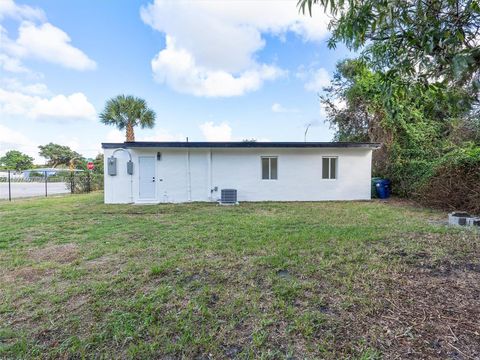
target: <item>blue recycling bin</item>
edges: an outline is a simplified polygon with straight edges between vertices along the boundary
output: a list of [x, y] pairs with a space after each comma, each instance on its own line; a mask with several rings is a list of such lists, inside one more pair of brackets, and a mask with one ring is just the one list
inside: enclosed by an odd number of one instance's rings
[[386, 179], [380, 179], [375, 181], [375, 185], [376, 191], [378, 198], [382, 199], [386, 199], [390, 197], [390, 187], [391, 183], [390, 180]]

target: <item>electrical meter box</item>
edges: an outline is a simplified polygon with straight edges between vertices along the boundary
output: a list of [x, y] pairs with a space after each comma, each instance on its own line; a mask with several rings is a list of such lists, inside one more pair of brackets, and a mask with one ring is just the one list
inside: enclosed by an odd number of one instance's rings
[[112, 156], [108, 158], [107, 165], [108, 175], [112, 176], [116, 176], [117, 174], [117, 159], [113, 156]]
[[132, 175], [133, 175], [133, 163], [130, 159], [127, 163], [127, 174]]

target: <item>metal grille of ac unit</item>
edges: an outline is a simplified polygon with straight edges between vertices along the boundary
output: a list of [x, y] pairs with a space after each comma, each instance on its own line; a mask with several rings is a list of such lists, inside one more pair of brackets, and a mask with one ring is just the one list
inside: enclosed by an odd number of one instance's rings
[[237, 190], [235, 189], [222, 189], [221, 192], [221, 196], [220, 203], [223, 204], [237, 204]]

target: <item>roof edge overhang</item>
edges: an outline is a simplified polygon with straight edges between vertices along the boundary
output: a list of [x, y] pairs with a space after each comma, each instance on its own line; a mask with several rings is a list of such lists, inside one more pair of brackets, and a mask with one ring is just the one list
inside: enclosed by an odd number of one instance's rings
[[102, 149], [112, 149], [123, 148], [127, 149], [132, 148], [357, 148], [378, 149], [382, 145], [379, 143], [368, 143], [346, 142], [252, 142], [245, 141], [243, 142], [146, 142], [141, 141], [137, 142], [111, 143], [102, 143]]

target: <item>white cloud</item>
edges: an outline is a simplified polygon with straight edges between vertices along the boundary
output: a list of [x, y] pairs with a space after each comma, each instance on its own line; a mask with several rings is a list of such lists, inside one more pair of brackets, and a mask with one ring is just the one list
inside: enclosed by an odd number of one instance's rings
[[64, 95], [57, 95], [49, 99], [44, 98], [37, 102], [30, 113], [33, 118], [53, 118], [76, 119], [87, 119], [94, 120], [96, 117], [96, 110], [83, 93], [74, 93], [66, 96]]
[[272, 111], [275, 112], [279, 113], [284, 112], [285, 112], [286, 109], [280, 104], [278, 103], [274, 103], [272, 106]]
[[96, 63], [80, 50], [70, 44], [71, 40], [67, 33], [49, 23], [37, 25], [31, 22], [22, 22], [19, 29], [19, 34], [17, 40], [8, 42], [6, 50], [11, 55], [18, 58], [23, 58], [30, 57], [42, 60], [76, 70], [91, 70], [96, 68]]
[[206, 141], [232, 141], [232, 128], [225, 121], [218, 125], [216, 125], [211, 121], [204, 123], [200, 125], [200, 128]]
[[0, 79], [1, 83], [1, 87], [11, 91], [17, 91], [23, 93], [35, 95], [45, 95], [50, 93], [46, 85], [42, 83], [24, 84], [15, 78], [3, 78], [5, 79]]
[[60, 65], [67, 68], [78, 70], [91, 70], [96, 68], [96, 63], [92, 60], [83, 52], [79, 49], [71, 45], [71, 39], [68, 34], [61, 29], [46, 21], [46, 17], [41, 9], [23, 5], [17, 5], [11, 0], [0, 0], [0, 19], [9, 17], [21, 22], [18, 31], [18, 36], [16, 40], [10, 38], [6, 29], [0, 25], [1, 48], [0, 59], [0, 65], [5, 71], [17, 73], [24, 73], [31, 72], [21, 62], [22, 59], [33, 58]]
[[[216, 123], [212, 121], [208, 121], [199, 125], [204, 141], [240, 141], [244, 139], [256, 139], [259, 141], [270, 141], [269, 139], [263, 138], [258, 138], [254, 136], [240, 137], [233, 137], [231, 126], [226, 122]], [[181, 133], [173, 133], [169, 130], [164, 128], [156, 128], [151, 136], [148, 132], [143, 134], [141, 131], [136, 132], [136, 141], [178, 141], [182, 142], [186, 141], [185, 135]], [[105, 142], [111, 142], [116, 143], [125, 141], [125, 132], [117, 129], [111, 129], [107, 134], [105, 138]], [[196, 141], [193, 138], [189, 140]]]
[[5, 54], [0, 54], [0, 68], [8, 72], [17, 73], [27, 73], [31, 71], [23, 65], [22, 64], [20, 60], [12, 57]]
[[274, 103], [271, 108], [272, 111], [276, 113], [294, 113], [299, 112], [298, 109], [290, 108], [286, 108], [280, 104], [278, 103]]
[[4, 146], [9, 147], [7, 146], [20, 145], [29, 145], [32, 143], [31, 142], [25, 135], [20, 132], [11, 129], [1, 124], [0, 125], [0, 144], [2, 144], [2, 148]]
[[22, 133], [18, 131], [12, 129], [0, 124], [0, 156], [2, 156], [8, 151], [13, 150], [17, 150], [27, 154], [33, 157], [37, 163], [40, 159], [38, 155], [38, 149], [34, 142], [29, 139]]
[[[173, 134], [167, 129], [162, 128], [158, 128], [154, 130], [153, 135], [135, 134], [136, 141], [185, 141], [185, 136], [182, 134]], [[106, 138], [106, 142], [111, 142], [115, 143], [120, 142], [120, 143], [125, 141], [125, 131], [121, 131], [117, 129], [112, 129], [107, 133]]]
[[307, 91], [316, 92], [322, 92], [323, 88], [329, 86], [331, 80], [328, 71], [323, 68], [320, 68], [315, 70], [311, 71], [306, 74], [299, 76], [305, 76], [307, 81], [304, 86]]
[[81, 146], [85, 146], [85, 140], [81, 141], [77, 137], [73, 136], [68, 136], [61, 134], [63, 135], [60, 135], [56, 138], [55, 143], [65, 146], [67, 146], [71, 149], [78, 152], [81, 150]]
[[151, 4], [141, 8], [142, 21], [166, 35], [166, 48], [160, 51], [152, 62], [152, 68], [157, 80], [170, 86], [178, 91], [200, 96], [230, 96], [241, 95], [248, 91], [257, 90], [265, 80], [273, 80], [281, 74], [281, 70], [270, 64], [260, 64], [256, 59], [256, 53], [266, 45], [262, 34], [266, 33], [282, 37], [287, 32], [293, 32], [307, 40], [321, 40], [327, 33], [328, 18], [321, 14], [312, 18], [299, 14], [295, 0], [279, 1], [193, 1], [189, 2], [181, 1], [156, 0]]
[[18, 20], [22, 19], [37, 20], [45, 20], [46, 17], [44, 11], [38, 8], [25, 5], [18, 5], [12, 0], [0, 0], [0, 20], [8, 17], [13, 18]]
[[51, 97], [42, 97], [35, 95], [30, 95], [22, 93], [18, 91], [11, 91], [0, 89], [0, 115], [5, 116], [26, 116], [33, 119], [54, 120], [70, 120], [87, 119], [92, 120], [96, 118], [96, 110], [83, 93], [74, 93], [70, 95], [58, 95]]
[[258, 1], [245, 1], [241, 0], [225, 1], [178, 1], [156, 0], [151, 4], [141, 8], [141, 14], [142, 20], [157, 30], [175, 38], [180, 46], [188, 49], [201, 65], [233, 72], [241, 71], [255, 63], [251, 56], [265, 45], [265, 40], [261, 37], [262, 33], [269, 33], [275, 35], [280, 35], [290, 31], [300, 35], [306, 40], [322, 40], [327, 34], [328, 18], [322, 13], [315, 14], [313, 18], [299, 13], [296, 0]]
[[156, 80], [161, 83], [165, 83], [178, 92], [187, 93], [199, 96], [213, 97], [220, 96], [237, 96], [249, 91], [253, 91], [259, 89], [264, 80], [272, 80], [282, 75], [283, 71], [274, 66], [264, 65], [258, 65], [250, 69], [243, 72], [236, 76], [226, 71], [220, 70], [211, 70], [197, 65], [194, 58], [187, 50], [177, 48], [174, 41], [171, 37], [167, 36], [167, 49], [160, 51], [152, 61], [152, 67]]
[[167, 142], [174, 141], [185, 141], [186, 137], [182, 135], [184, 134], [172, 134], [169, 130], [161, 128], [157, 129], [156, 129], [153, 135], [145, 136], [139, 136], [139, 140], [142, 141], [169, 141]]

